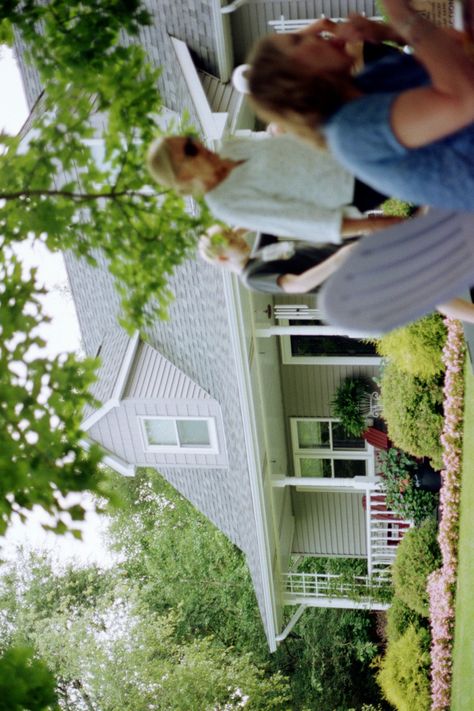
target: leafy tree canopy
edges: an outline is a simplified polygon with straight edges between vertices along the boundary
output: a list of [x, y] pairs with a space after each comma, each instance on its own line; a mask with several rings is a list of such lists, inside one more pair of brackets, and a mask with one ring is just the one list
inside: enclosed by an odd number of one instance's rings
[[[35, 349], [40, 343], [37, 328], [45, 317], [38, 304], [41, 293], [33, 274], [23, 276], [13, 250], [25, 239], [41, 240], [50, 250], [71, 250], [94, 265], [100, 253], [105, 255], [122, 299], [122, 323], [130, 330], [142, 327], [158, 316], [164, 317], [172, 295], [167, 285], [170, 274], [189, 252], [199, 220], [185, 212], [183, 201], [171, 192], [152, 187], [145, 168], [144, 151], [158, 131], [156, 120], [162, 106], [157, 87], [158, 71], [150, 67], [138, 42], [139, 29], [151, 20], [141, 0], [21, 0], [0, 3], [0, 38], [11, 41], [11, 27], [23, 37], [44, 88], [20, 137], [0, 135], [0, 313], [2, 406], [0, 410], [2, 481], [0, 488], [0, 535], [4, 530], [13, 510], [23, 512], [38, 503], [59, 517], [61, 507], [59, 494], [91, 488], [101, 490], [97, 450], [85, 454], [80, 447], [80, 414], [84, 405], [91, 402], [87, 392], [93, 377], [93, 361], [80, 361], [75, 356], [53, 360], [39, 357]], [[71, 511], [77, 519], [83, 515], [80, 506]], [[58, 531], [64, 530], [65, 524], [57, 517]]]
[[177, 638], [174, 614], [162, 615], [155, 612], [141, 600], [138, 588], [117, 569], [111, 573], [94, 569], [72, 570], [55, 573], [47, 560], [33, 557], [11, 567], [0, 589], [0, 603], [4, 613], [0, 623], [3, 638], [18, 646], [28, 644], [56, 677], [56, 689], [61, 709], [116, 711], [185, 711], [247, 708], [260, 711], [290, 709], [287, 682], [280, 673], [269, 674], [254, 662], [250, 653], [241, 654], [208, 636], [182, 642]]

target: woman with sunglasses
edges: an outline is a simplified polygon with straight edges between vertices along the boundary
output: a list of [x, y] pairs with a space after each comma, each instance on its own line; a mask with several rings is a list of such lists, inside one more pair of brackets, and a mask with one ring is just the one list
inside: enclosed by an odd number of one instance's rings
[[148, 155], [148, 163], [151, 174], [160, 184], [168, 186], [183, 194], [203, 196], [212, 213], [224, 222], [244, 227], [250, 230], [270, 233], [276, 236], [298, 238], [312, 242], [339, 243], [341, 238], [372, 232], [400, 221], [398, 217], [362, 217], [361, 213], [377, 207], [386, 197], [356, 180], [325, 151], [307, 145], [295, 137], [283, 135], [270, 138], [232, 139], [225, 142], [220, 153], [213, 152], [196, 139], [177, 136], [160, 138], [151, 145]]
[[[323, 139], [335, 157], [361, 180], [392, 196], [420, 204], [462, 211], [474, 211], [474, 66], [466, 55], [460, 42], [413, 11], [406, 0], [385, 0], [384, 6], [390, 17], [390, 30], [414, 49], [414, 57], [401, 53], [371, 64], [361, 73], [353, 75], [353, 58], [347, 54], [344, 33], [352, 31], [351, 22], [337, 30], [328, 39], [321, 35], [321, 28], [316, 25], [309, 31], [284, 35], [272, 35], [260, 41], [251, 57], [247, 77], [251, 102], [264, 120], [275, 120], [286, 128], [317, 143]], [[363, 40], [365, 30], [361, 28], [360, 34]]]

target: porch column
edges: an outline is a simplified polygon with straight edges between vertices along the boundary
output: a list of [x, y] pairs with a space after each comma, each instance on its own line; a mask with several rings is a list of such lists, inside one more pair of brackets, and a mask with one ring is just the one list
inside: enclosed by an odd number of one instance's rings
[[308, 325], [304, 326], [288, 325], [280, 325], [260, 326], [256, 324], [255, 336], [265, 338], [276, 336], [307, 335], [311, 336], [324, 335], [344, 336], [354, 338], [354, 334], [349, 334], [343, 329], [337, 328], [334, 326]]
[[275, 488], [282, 488], [288, 486], [305, 488], [306, 490], [311, 489], [318, 491], [341, 491], [345, 490], [367, 492], [371, 490], [377, 490], [379, 487], [379, 477], [367, 477], [357, 476], [352, 478], [342, 479], [337, 479], [318, 477], [295, 477], [283, 476], [279, 478], [272, 478], [272, 486]]

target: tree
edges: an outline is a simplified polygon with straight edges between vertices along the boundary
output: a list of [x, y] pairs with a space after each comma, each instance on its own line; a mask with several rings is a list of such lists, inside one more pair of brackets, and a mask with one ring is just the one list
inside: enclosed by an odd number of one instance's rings
[[111, 543], [124, 560], [123, 565], [130, 579], [140, 581], [142, 599], [153, 610], [161, 614], [174, 613], [176, 625], [176, 633], [180, 642], [199, 637], [212, 636], [225, 647], [232, 646], [242, 654], [252, 651], [254, 658], [262, 662], [268, 662], [268, 648], [251, 580], [244, 556], [236, 547], [169, 484], [153, 470], [138, 470], [134, 480], [116, 478], [120, 493], [121, 506], [113, 512], [109, 532]]
[[210, 637], [180, 643], [177, 639], [174, 616], [157, 614], [141, 601], [139, 590], [117, 570], [106, 573], [95, 568], [80, 570], [69, 569], [59, 574], [54, 572], [46, 559], [32, 558], [11, 569], [4, 578], [1, 599], [4, 612], [2, 636], [17, 644], [28, 644], [35, 650], [35, 654], [57, 677], [56, 687], [61, 708], [79, 711], [146, 711], [193, 711], [197, 709], [238, 709], [245, 700], [245, 708], [263, 711], [288, 707], [287, 683], [280, 673], [270, 675], [254, 663], [250, 654], [238, 654]]
[[153, 611], [162, 615], [174, 615], [176, 639], [182, 644], [196, 637], [205, 638], [211, 635], [225, 647], [233, 645], [239, 654], [252, 653], [252, 657], [270, 671], [279, 671], [289, 678], [291, 689], [291, 704], [283, 708], [305, 709], [320, 708], [341, 711], [353, 706], [358, 708], [365, 702], [379, 702], [380, 694], [370, 666], [377, 652], [374, 616], [365, 611], [312, 609], [306, 611], [294, 631], [279, 647], [275, 654], [269, 655], [249, 574], [243, 555], [217, 530], [153, 470], [139, 470], [134, 479], [117, 479], [123, 506], [113, 512], [110, 536], [113, 545], [120, 555], [128, 578], [137, 582], [140, 589], [140, 599]]
[[[10, 0], [0, 5], [0, 37], [9, 41], [12, 27], [24, 37], [45, 90], [34, 107], [28, 132], [17, 137], [0, 134], [0, 302], [2, 408], [0, 412], [3, 475], [0, 487], [0, 535], [4, 530], [13, 511], [23, 513], [38, 503], [55, 515], [58, 532], [65, 528], [60, 494], [87, 488], [104, 492], [97, 449], [85, 454], [81, 449], [80, 414], [84, 405], [93, 403], [87, 393], [93, 378], [94, 362], [70, 357], [53, 360], [39, 357], [35, 349], [42, 344], [36, 330], [45, 318], [38, 303], [41, 291], [36, 284], [34, 272], [23, 276], [14, 252], [15, 245], [27, 238], [44, 242], [50, 250], [71, 250], [94, 265], [99, 254], [104, 254], [122, 299], [122, 323], [131, 330], [145, 325], [158, 316], [163, 318], [172, 295], [166, 283], [175, 266], [188, 255], [197, 227], [206, 217], [194, 218], [185, 211], [183, 201], [171, 192], [152, 188], [145, 169], [144, 151], [152, 138], [159, 132], [155, 121], [162, 104], [156, 86], [158, 72], [149, 66], [137, 41], [138, 31], [151, 20], [141, 0], [24, 0]], [[74, 519], [84, 516], [80, 505], [70, 510]], [[119, 44], [120, 33], [128, 33], [129, 46]], [[100, 161], [94, 149], [93, 139], [99, 141]]]

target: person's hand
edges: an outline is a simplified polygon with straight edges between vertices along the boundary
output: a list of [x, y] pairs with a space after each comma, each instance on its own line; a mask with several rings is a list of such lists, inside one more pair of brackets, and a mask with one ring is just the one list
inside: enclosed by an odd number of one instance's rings
[[328, 33], [333, 35], [337, 35], [338, 28], [341, 23], [336, 22], [327, 18], [322, 18], [312, 23], [300, 31], [301, 34], [317, 34]]
[[345, 22], [338, 23], [337, 33], [335, 33], [337, 37], [343, 39], [348, 42], [356, 42], [365, 41], [374, 43], [385, 40], [384, 23], [369, 20], [363, 16], [357, 15], [353, 15]]
[[399, 22], [408, 20], [412, 16], [416, 17], [416, 13], [413, 9], [409, 0], [384, 0], [384, 7], [390, 19], [390, 20]]

